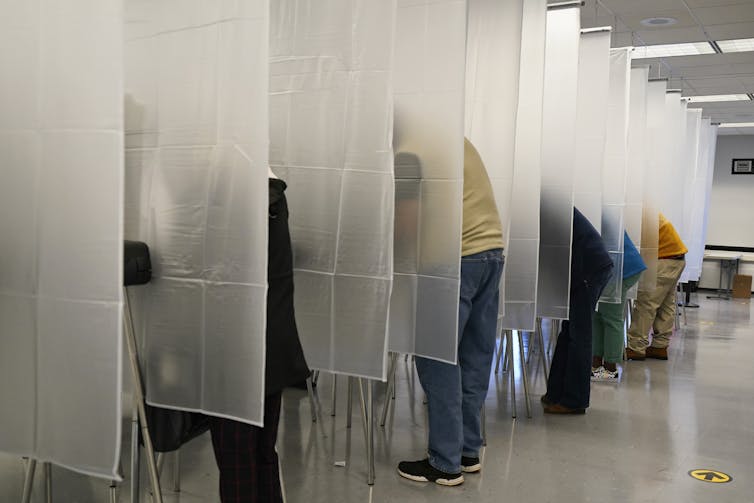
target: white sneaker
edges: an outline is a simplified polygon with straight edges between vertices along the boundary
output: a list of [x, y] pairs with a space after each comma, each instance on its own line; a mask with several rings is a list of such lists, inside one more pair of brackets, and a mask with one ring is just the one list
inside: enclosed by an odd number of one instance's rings
[[610, 382], [617, 383], [619, 380], [619, 372], [617, 368], [613, 371], [608, 370], [603, 367], [601, 367], [597, 373], [593, 372], [591, 379], [594, 382]]
[[597, 368], [592, 367], [591, 372], [591, 381], [595, 381], [599, 380], [599, 378], [605, 370], [603, 366], [601, 366]]

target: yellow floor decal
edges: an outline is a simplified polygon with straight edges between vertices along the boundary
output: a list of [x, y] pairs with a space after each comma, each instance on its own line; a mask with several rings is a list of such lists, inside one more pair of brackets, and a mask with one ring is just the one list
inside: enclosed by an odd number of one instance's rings
[[689, 471], [689, 475], [695, 479], [706, 482], [715, 483], [726, 483], [731, 481], [732, 477], [729, 475], [715, 470], [705, 469], [698, 469]]

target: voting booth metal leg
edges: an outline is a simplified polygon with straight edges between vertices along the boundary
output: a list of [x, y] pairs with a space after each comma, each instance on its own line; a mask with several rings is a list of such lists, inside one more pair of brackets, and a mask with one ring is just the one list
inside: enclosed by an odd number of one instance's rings
[[43, 469], [45, 488], [45, 499], [46, 503], [52, 503], [52, 476], [51, 463], [47, 462], [42, 464]]
[[[155, 503], [163, 503], [162, 495], [154, 451], [150, 436], [145, 412], [143, 384], [141, 379], [136, 341], [131, 313], [128, 290], [124, 287], [124, 310], [123, 315], [125, 326], [124, 335], [126, 339], [132, 375], [134, 395], [139, 422], [147, 458], [147, 467]], [[139, 478], [139, 472], [132, 473], [132, 478]], [[139, 497], [138, 493], [132, 496], [132, 502], [135, 495], [137, 502]]]
[[139, 436], [139, 425], [137, 399], [134, 393], [131, 423], [131, 461], [130, 466], [131, 474], [130, 485], [131, 503], [137, 503], [139, 499], [140, 489], [140, 450], [138, 438]]
[[347, 386], [347, 420], [346, 427], [351, 429], [352, 425], [353, 400], [353, 386], [354, 378], [349, 375]]
[[517, 418], [517, 412], [516, 391], [515, 382], [515, 371], [513, 351], [512, 349], [513, 345], [513, 337], [512, 330], [505, 330], [506, 342], [506, 347], [505, 351], [506, 357], [506, 365], [509, 373], [510, 391], [512, 406], [512, 418]]
[[375, 478], [374, 431], [374, 382], [370, 380], [366, 379], [367, 392], [366, 393], [366, 400], [364, 395], [363, 384], [364, 379], [358, 377], [358, 383], [361, 406], [362, 425], [364, 430], [364, 435], [366, 447], [367, 465], [367, 485], [374, 485]]
[[384, 404], [381, 415], [380, 426], [384, 428], [387, 418], [392, 401], [395, 397], [396, 373], [397, 367], [398, 353], [392, 353], [391, 356], [388, 372], [388, 378]]
[[31, 497], [33, 484], [37, 461], [34, 459], [30, 458], [27, 463], [23, 488], [22, 503], [28, 503], [31, 501]]
[[527, 417], [531, 418], [531, 402], [529, 392], [529, 386], [528, 377], [525, 358], [525, 353], [523, 344], [523, 340], [522, 331], [517, 331], [519, 347], [520, 363], [522, 375], [522, 380], [524, 388], [525, 400], [526, 403]]
[[181, 491], [181, 487], [180, 458], [180, 450], [176, 450], [174, 453], [173, 476], [173, 491], [177, 493]]

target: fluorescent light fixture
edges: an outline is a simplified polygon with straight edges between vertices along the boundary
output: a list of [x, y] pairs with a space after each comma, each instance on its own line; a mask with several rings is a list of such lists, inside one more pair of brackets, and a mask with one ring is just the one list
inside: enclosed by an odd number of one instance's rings
[[693, 43], [664, 44], [635, 47], [634, 51], [632, 55], [632, 59], [658, 58], [663, 57], [685, 56], [707, 54], [714, 54], [715, 52], [711, 45], [707, 42], [691, 42]]
[[690, 96], [684, 97], [692, 103], [717, 102], [742, 101], [749, 101], [750, 99], [747, 94], [730, 94], [726, 95], [718, 95], [696, 96]]
[[720, 124], [719, 128], [741, 128], [754, 127], [754, 122], [749, 122], [747, 123], [724, 123]]
[[716, 41], [721, 50], [725, 53], [743, 52], [754, 51], [754, 38], [749, 38], [745, 39], [739, 39]]

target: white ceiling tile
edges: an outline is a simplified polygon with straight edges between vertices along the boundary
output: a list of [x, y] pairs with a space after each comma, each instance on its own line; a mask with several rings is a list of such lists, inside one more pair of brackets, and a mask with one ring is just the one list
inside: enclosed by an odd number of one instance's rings
[[686, 27], [670, 27], [662, 29], [643, 29], [636, 31], [637, 35], [648, 45], [673, 43], [705, 41], [706, 37], [703, 30], [698, 26], [688, 26]]
[[697, 8], [693, 9], [694, 13], [703, 25], [707, 26], [743, 22], [754, 22], [754, 2], [748, 2], [732, 5], [726, 5], [722, 7], [713, 7]]
[[751, 3], [747, 0], [685, 0], [691, 8], [710, 7], [720, 7], [725, 8], [726, 6], [738, 4], [744, 4]]
[[727, 40], [754, 37], [754, 22], [734, 22], [736, 23], [713, 25], [708, 25], [705, 27], [710, 37], [714, 40]]

